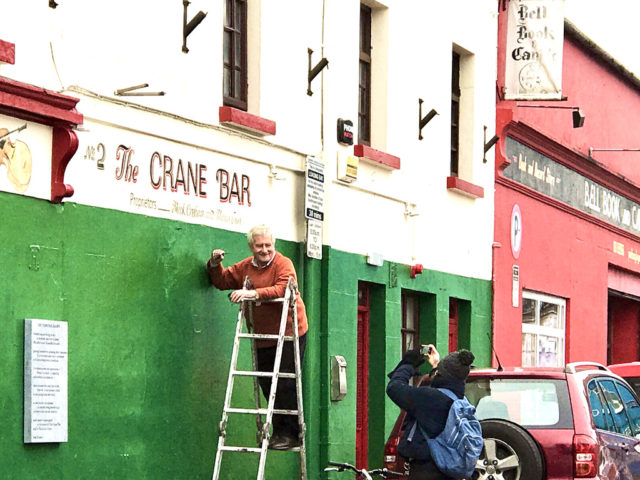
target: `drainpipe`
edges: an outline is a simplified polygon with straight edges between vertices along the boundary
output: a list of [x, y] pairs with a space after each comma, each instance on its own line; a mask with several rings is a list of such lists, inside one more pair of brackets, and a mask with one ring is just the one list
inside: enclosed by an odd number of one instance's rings
[[491, 290], [492, 295], [491, 316], [491, 336], [490, 340], [491, 362], [491, 366], [494, 366], [493, 357], [493, 350], [495, 335], [495, 296], [496, 274], [496, 250], [502, 247], [501, 243], [493, 241], [492, 246], [492, 267]]

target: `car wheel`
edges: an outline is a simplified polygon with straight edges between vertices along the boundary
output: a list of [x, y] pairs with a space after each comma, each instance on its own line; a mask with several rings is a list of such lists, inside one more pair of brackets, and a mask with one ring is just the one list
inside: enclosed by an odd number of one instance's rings
[[493, 419], [481, 421], [482, 430], [484, 441], [484, 447], [472, 478], [474, 480], [542, 480], [544, 473], [544, 463], [542, 454], [537, 444], [531, 435], [525, 429], [514, 423], [503, 420]]

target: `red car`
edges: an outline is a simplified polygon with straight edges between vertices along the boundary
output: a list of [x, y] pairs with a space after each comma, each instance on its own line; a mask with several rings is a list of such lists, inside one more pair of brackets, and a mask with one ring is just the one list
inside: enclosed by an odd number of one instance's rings
[[[572, 480], [585, 478], [627, 480], [640, 479], [640, 415], [640, 404], [636, 395], [627, 382], [602, 365], [589, 362], [576, 362], [561, 368], [508, 368], [473, 370], [468, 378], [465, 394], [469, 401], [476, 406], [476, 414], [481, 421], [485, 446], [472, 478], [476, 480]], [[407, 472], [405, 462], [397, 453], [397, 446], [401, 437], [405, 415], [402, 411], [385, 446], [384, 466], [391, 470]]]

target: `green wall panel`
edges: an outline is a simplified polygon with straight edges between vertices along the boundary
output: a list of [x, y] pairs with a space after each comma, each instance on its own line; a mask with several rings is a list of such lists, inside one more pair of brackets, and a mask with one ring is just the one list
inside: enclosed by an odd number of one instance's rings
[[[61, 205], [0, 193], [0, 205], [3, 211], [0, 295], [2, 334], [0, 338], [0, 402], [3, 430], [0, 436], [0, 469], [3, 479], [210, 479], [217, 445], [217, 428], [223, 402], [237, 312], [225, 294], [210, 286], [203, 266], [214, 246], [227, 249], [227, 262], [237, 261], [249, 254], [244, 235], [193, 225], [67, 203]], [[23, 337], [25, 317], [68, 321], [69, 330], [69, 442], [58, 444], [23, 444]], [[298, 454], [287, 452], [274, 452], [268, 456], [268, 472], [280, 478], [294, 478], [298, 470]], [[223, 465], [223, 479], [249, 479], [253, 454], [246, 454], [240, 459], [230, 457]], [[255, 419], [238, 420], [237, 440], [255, 445]], [[299, 245], [278, 241], [278, 249], [295, 260]], [[236, 390], [239, 397], [252, 401], [250, 381]]]

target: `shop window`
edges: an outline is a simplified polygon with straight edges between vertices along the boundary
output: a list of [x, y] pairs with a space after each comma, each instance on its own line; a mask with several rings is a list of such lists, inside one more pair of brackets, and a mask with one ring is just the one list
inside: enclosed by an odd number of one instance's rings
[[247, 48], [247, 0], [225, 0], [223, 44], [223, 102], [225, 106], [229, 106], [246, 111], [248, 103], [247, 94], [248, 75]]
[[563, 366], [565, 362], [564, 346], [565, 342], [565, 323], [566, 301], [563, 299], [531, 292], [523, 291], [522, 312], [522, 366]]

